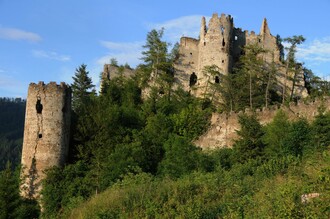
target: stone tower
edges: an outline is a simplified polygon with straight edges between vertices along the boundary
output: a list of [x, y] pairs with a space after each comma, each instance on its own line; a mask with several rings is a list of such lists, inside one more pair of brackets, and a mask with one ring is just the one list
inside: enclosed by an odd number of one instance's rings
[[231, 16], [223, 14], [219, 17], [215, 12], [209, 22], [208, 29], [206, 28], [205, 17], [202, 18], [202, 22], [200, 34], [199, 49], [199, 56], [198, 67], [197, 71], [199, 71], [198, 78], [202, 78], [204, 76], [201, 73], [204, 67], [210, 65], [217, 65], [224, 74], [228, 74], [231, 70], [232, 57], [231, 54], [232, 34], [233, 30], [233, 20]]
[[[212, 16], [207, 26], [206, 19], [202, 17], [199, 38], [197, 39], [185, 36], [180, 39], [179, 54], [179, 58], [175, 64], [175, 85], [182, 88], [187, 91], [191, 92], [193, 95], [201, 97], [206, 90], [208, 82], [213, 83], [221, 83], [221, 75], [206, 75], [203, 71], [205, 66], [210, 66], [215, 65], [218, 67], [220, 74], [226, 75], [231, 73], [234, 66], [238, 63], [240, 58], [244, 53], [243, 48], [247, 45], [257, 45], [267, 51], [260, 56], [267, 64], [275, 64], [278, 72], [276, 76], [278, 83], [277, 89], [279, 93], [284, 83], [285, 67], [280, 59], [280, 49], [276, 37], [271, 34], [267, 20], [263, 19], [259, 35], [252, 31], [250, 32], [234, 26], [233, 18], [229, 15], [221, 14], [220, 18], [216, 12]], [[307, 92], [304, 87], [303, 72], [300, 72], [297, 78], [294, 92], [296, 97], [307, 97]], [[286, 83], [288, 87], [292, 87], [290, 81]]]
[[21, 176], [23, 184], [21, 186], [21, 195], [26, 198], [38, 199], [40, 197], [41, 185], [41, 181], [45, 176], [44, 171], [54, 166], [60, 166], [65, 163], [68, 152], [70, 133], [71, 107], [71, 88], [62, 82], [59, 86], [54, 82], [45, 85], [42, 81], [38, 84], [32, 83], [29, 85], [28, 94], [26, 105], [26, 111], [22, 157], [21, 163], [22, 167]]
[[[205, 66], [217, 65], [222, 74], [226, 74], [230, 73], [233, 65], [232, 47], [234, 26], [233, 19], [230, 15], [221, 14], [220, 18], [216, 12], [210, 20], [207, 27], [205, 17], [202, 17], [200, 31], [199, 39], [196, 39], [188, 37], [182, 37], [180, 41], [180, 57], [178, 62], [175, 67], [176, 71], [176, 83], [181, 86], [186, 90], [190, 90], [193, 84], [196, 89], [192, 90], [195, 95], [200, 96], [204, 86], [206, 86], [208, 78], [204, 75], [203, 70]], [[220, 79], [216, 77], [210, 80], [216, 82]], [[196, 78], [193, 82], [191, 78], [192, 76]]]

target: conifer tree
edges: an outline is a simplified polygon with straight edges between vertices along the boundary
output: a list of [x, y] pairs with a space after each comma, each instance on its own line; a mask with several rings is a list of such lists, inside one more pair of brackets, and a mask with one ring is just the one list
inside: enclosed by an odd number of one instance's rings
[[[282, 93], [282, 103], [286, 102], [285, 101], [286, 91], [286, 89], [288, 78], [289, 69], [291, 68], [295, 68], [296, 66], [295, 58], [296, 48], [297, 46], [305, 41], [305, 38], [301, 35], [298, 36], [294, 35], [293, 37], [289, 37], [284, 39], [284, 41], [288, 42], [290, 45], [289, 49], [288, 47], [288, 52], [286, 61], [286, 65], [285, 78]], [[293, 80], [292, 90], [294, 90], [296, 74], [297, 74], [297, 71], [294, 71], [294, 75]], [[293, 92], [291, 92], [290, 99], [291, 101], [293, 93]]]
[[73, 83], [71, 84], [73, 96], [72, 101], [72, 103], [74, 111], [79, 112], [84, 105], [87, 104], [88, 100], [89, 99], [91, 94], [95, 94], [95, 90], [90, 90], [96, 87], [92, 84], [92, 80], [89, 76], [89, 72], [86, 70], [87, 65], [83, 64], [76, 68], [75, 76], [71, 77], [73, 78]]
[[253, 115], [249, 116], [244, 114], [241, 116], [239, 116], [239, 121], [241, 128], [237, 133], [238, 134], [240, 138], [239, 139], [235, 141], [234, 148], [237, 152], [238, 157], [239, 155], [240, 162], [244, 162], [250, 159], [254, 159], [264, 154], [264, 151], [265, 145], [262, 141], [262, 138], [264, 134], [264, 132], [261, 125], [257, 119], [255, 115]]

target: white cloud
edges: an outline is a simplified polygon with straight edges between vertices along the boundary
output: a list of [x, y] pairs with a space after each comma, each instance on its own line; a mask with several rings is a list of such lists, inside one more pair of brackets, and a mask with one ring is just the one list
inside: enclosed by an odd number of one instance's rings
[[141, 50], [143, 43], [144, 42], [132, 42], [122, 43], [107, 41], [100, 41], [101, 45], [109, 49], [109, 50], [118, 51], [134, 51]]
[[41, 50], [33, 50], [32, 52], [35, 57], [40, 58], [44, 58], [54, 60], [60, 61], [64, 62], [72, 60], [71, 59], [71, 57], [67, 55], [62, 55], [55, 52], [49, 52]]
[[[182, 36], [186, 36], [196, 38], [198, 38], [201, 23], [202, 15], [189, 15], [191, 16], [187, 16], [181, 17], [160, 23], [156, 24], [151, 24], [149, 25], [151, 28], [160, 29], [163, 27], [165, 28], [164, 36], [167, 40], [173, 44], [174, 43], [179, 41]], [[208, 20], [209, 18], [210, 17], [205, 18]]]
[[306, 61], [312, 61], [318, 63], [326, 62], [330, 62], [330, 37], [325, 37], [327, 38], [317, 39], [315, 40], [310, 43], [306, 44], [302, 44], [297, 50], [297, 57], [299, 60]]
[[110, 59], [112, 58], [116, 58], [119, 64], [123, 64], [127, 63], [133, 67], [137, 66], [142, 61], [140, 60], [142, 49], [143, 51], [142, 45], [143, 47], [144, 42], [132, 42], [122, 43], [107, 41], [101, 41], [100, 44], [109, 50], [107, 54], [97, 59], [97, 63], [101, 65], [103, 65], [107, 63], [110, 63]]
[[[197, 38], [199, 34], [201, 20], [202, 16], [200, 15], [193, 15], [181, 17], [160, 23], [151, 23], [147, 24], [148, 29], [155, 29], [160, 30], [163, 26], [165, 29], [164, 36], [164, 40], [172, 44], [178, 42], [182, 36], [196, 37]], [[97, 59], [97, 63], [100, 65], [107, 63], [109, 63], [111, 58], [116, 58], [119, 64], [123, 64], [127, 63], [133, 67], [134, 67], [142, 62], [140, 58], [142, 57], [141, 53], [143, 50], [142, 46], [146, 43], [144, 41], [140, 42], [118, 42], [104, 41], [100, 41], [100, 44], [109, 50], [107, 54]]]
[[26, 94], [27, 86], [20, 81], [19, 81], [15, 78], [14, 77], [9, 75], [3, 74], [0, 71], [0, 96], [3, 97], [24, 97], [25, 99]]
[[31, 42], [38, 42], [42, 40], [42, 39], [38, 34], [22, 30], [14, 28], [8, 28], [0, 27], [0, 38], [8, 40], [25, 40]]

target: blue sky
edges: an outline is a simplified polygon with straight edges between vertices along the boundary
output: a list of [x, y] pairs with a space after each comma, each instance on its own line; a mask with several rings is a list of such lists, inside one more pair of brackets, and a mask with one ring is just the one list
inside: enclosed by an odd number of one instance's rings
[[47, 83], [51, 81], [71, 83], [76, 68], [82, 63], [86, 64], [94, 83], [99, 86], [99, 75], [102, 70], [104, 63], [109, 63], [110, 58], [117, 58], [119, 64], [127, 63], [135, 67], [140, 61], [142, 46], [145, 42], [146, 35], [151, 29], [165, 27], [165, 40], [172, 43], [178, 42], [181, 36], [197, 37], [199, 30], [201, 16], [209, 17], [214, 13], [220, 13], [231, 14], [234, 18], [234, 26], [259, 33], [262, 20], [266, 16], [272, 35], [278, 34], [284, 37], [296, 35], [302, 35], [308, 40], [298, 49], [297, 58], [322, 78], [330, 79], [330, 0], [303, 1], [295, 0], [278, 0], [274, 1], [254, 0], [165, 0], [161, 1], [149, 0], [51, 0], [0, 0], [0, 97], [26, 97], [29, 82], [43, 81]]

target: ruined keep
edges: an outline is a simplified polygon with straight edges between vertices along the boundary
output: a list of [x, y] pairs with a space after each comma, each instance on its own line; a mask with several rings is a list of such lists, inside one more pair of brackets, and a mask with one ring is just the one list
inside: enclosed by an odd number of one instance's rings
[[[243, 49], [245, 45], [256, 44], [268, 51], [260, 56], [266, 63], [275, 63], [278, 72], [276, 76], [278, 83], [279, 92], [285, 84], [289, 89], [292, 85], [292, 81], [288, 80], [284, 83], [285, 77], [285, 67], [281, 60], [281, 52], [276, 37], [271, 35], [266, 18], [263, 20], [259, 35], [252, 31], [243, 31], [239, 28], [235, 28], [233, 18], [229, 15], [221, 14], [220, 18], [216, 12], [211, 18], [207, 27], [205, 17], [202, 17], [200, 31], [199, 39], [195, 39], [190, 37], [182, 37], [180, 40], [179, 52], [180, 56], [175, 66], [176, 71], [175, 76], [177, 85], [197, 96], [200, 96], [202, 91], [201, 89], [206, 86], [208, 77], [204, 75], [203, 70], [205, 66], [216, 65], [222, 74], [227, 74], [231, 73], [233, 67], [243, 53]], [[296, 79], [295, 92], [296, 96], [303, 97], [307, 97], [307, 90], [304, 88], [303, 73], [301, 70]], [[213, 83], [219, 83], [220, 75], [213, 78]], [[192, 80], [194, 83], [190, 84]]]
[[125, 77], [132, 77], [135, 73], [135, 71], [133, 69], [121, 66], [121, 67], [110, 64], [104, 64], [103, 72], [102, 73], [101, 78], [100, 89], [101, 91], [104, 86], [104, 82], [105, 83], [111, 79], [122, 76]]
[[41, 181], [45, 176], [44, 171], [54, 166], [60, 166], [65, 163], [68, 152], [70, 133], [71, 109], [71, 88], [62, 82], [59, 86], [54, 81], [47, 84], [40, 82], [38, 84], [32, 83], [29, 86], [26, 107], [26, 112], [24, 134], [22, 156], [21, 164], [22, 164], [21, 178], [23, 183], [21, 186], [21, 195], [26, 198], [30, 198], [39, 199], [41, 188], [42, 188]]

